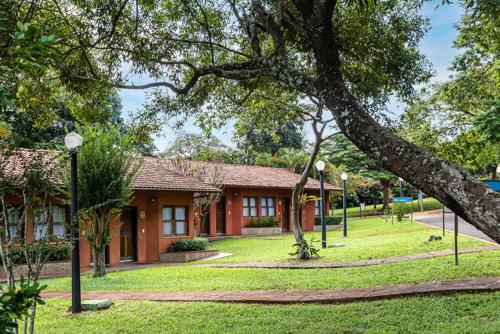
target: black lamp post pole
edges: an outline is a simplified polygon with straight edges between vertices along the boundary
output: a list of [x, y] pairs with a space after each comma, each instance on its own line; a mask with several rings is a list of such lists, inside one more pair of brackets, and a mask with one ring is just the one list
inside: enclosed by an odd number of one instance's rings
[[343, 229], [343, 236], [346, 237], [347, 237], [347, 224], [346, 205], [346, 180], [342, 180], [343, 202], [343, 224], [344, 222]]
[[72, 256], [72, 313], [81, 313], [81, 295], [80, 272], [79, 240], [79, 225], [77, 217], [78, 207], [77, 180], [77, 153], [75, 149], [71, 153], [71, 234]]
[[326, 233], [326, 223], [325, 218], [326, 214], [324, 189], [324, 182], [323, 171], [320, 171], [320, 194], [321, 198], [320, 202], [321, 218], [321, 226], [322, 244], [322, 248], [326, 248], [327, 246]]

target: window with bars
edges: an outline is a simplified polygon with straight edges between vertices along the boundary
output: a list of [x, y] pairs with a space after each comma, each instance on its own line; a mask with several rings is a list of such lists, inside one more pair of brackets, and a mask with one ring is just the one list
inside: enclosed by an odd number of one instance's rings
[[257, 197], [243, 197], [243, 216], [248, 217], [256, 217], [257, 215]]
[[20, 210], [22, 210], [18, 207], [7, 207], [7, 216], [9, 228], [9, 234], [10, 238], [16, 238], [21, 236], [21, 231], [18, 230], [21, 228], [20, 222], [19, 222], [21, 214]]
[[66, 209], [65, 207], [55, 206], [52, 210], [52, 235], [60, 239], [65, 239], [67, 235], [66, 230]]
[[163, 208], [162, 217], [163, 215], [163, 236], [183, 235], [187, 235], [187, 207], [181, 207], [167, 206]]
[[34, 236], [35, 240], [45, 239], [49, 236], [48, 232], [49, 222], [47, 218], [47, 213], [45, 212], [37, 212], [39, 213], [35, 213], [35, 227]]
[[320, 200], [315, 200], [315, 214], [316, 216], [320, 216], [321, 215], [321, 211]]
[[51, 214], [52, 218], [50, 221], [47, 218], [47, 213], [45, 212], [37, 214], [35, 220], [36, 224], [35, 231], [35, 240], [38, 240], [52, 236], [56, 237], [60, 239], [66, 239], [67, 236], [66, 231], [66, 208], [59, 206], [55, 206], [51, 208], [52, 212]]
[[273, 197], [261, 197], [261, 216], [275, 216], [275, 202]]

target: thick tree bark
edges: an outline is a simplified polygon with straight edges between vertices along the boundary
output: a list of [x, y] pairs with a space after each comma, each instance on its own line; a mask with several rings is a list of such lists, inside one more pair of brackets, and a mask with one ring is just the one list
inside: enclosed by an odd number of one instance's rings
[[388, 208], [389, 202], [389, 187], [390, 183], [387, 181], [380, 181], [383, 187], [383, 205], [382, 210], [386, 210]]
[[461, 217], [498, 242], [500, 242], [500, 195], [474, 178], [470, 173], [406, 141], [380, 125], [366, 112], [359, 106], [354, 98], [348, 91], [343, 83], [338, 82], [325, 93], [325, 101], [335, 118], [340, 129], [358, 148], [378, 161], [382, 167], [401, 177], [420, 190], [434, 197]]

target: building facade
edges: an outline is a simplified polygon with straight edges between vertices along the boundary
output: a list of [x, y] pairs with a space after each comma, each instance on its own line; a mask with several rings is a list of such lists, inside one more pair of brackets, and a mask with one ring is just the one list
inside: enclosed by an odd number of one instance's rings
[[[184, 239], [192, 239], [195, 234], [195, 226], [199, 229], [197, 234], [212, 236], [221, 235], [240, 235], [242, 230], [251, 220], [261, 217], [275, 217], [283, 232], [292, 231], [292, 212], [291, 208], [292, 188], [299, 180], [300, 175], [278, 168], [192, 162], [196, 164], [204, 164], [208, 171], [217, 169], [222, 174], [222, 189], [210, 186], [208, 181], [201, 181], [194, 177], [183, 175], [176, 169], [170, 160], [159, 158], [142, 157], [137, 159], [140, 166], [137, 176], [133, 182], [134, 195], [130, 202], [112, 221], [109, 228], [110, 242], [106, 250], [106, 261], [111, 266], [117, 266], [125, 262], [147, 263], [160, 261], [161, 254], [167, 253], [172, 242]], [[63, 198], [51, 200], [52, 213], [47, 225], [35, 231], [33, 226], [23, 226], [23, 236], [25, 228], [29, 240], [50, 236], [58, 238], [63, 241], [68, 239], [70, 218], [68, 202]], [[194, 208], [194, 196], [202, 196], [208, 193], [220, 193], [220, 200], [212, 207], [206, 225], [195, 224], [196, 214]], [[319, 215], [319, 206], [317, 202], [309, 202], [301, 209], [301, 218], [303, 229], [307, 231], [313, 230], [315, 216]], [[85, 223], [80, 230], [80, 264], [83, 269], [91, 266], [91, 247], [85, 236]], [[305, 191], [308, 195], [320, 196], [320, 186], [317, 180], [309, 179]], [[10, 209], [22, 206], [21, 198], [9, 195], [7, 199]], [[325, 183], [326, 199], [329, 192], [338, 189], [332, 185]], [[18, 171], [22, 167], [16, 164], [15, 157], [11, 157], [12, 169]], [[206, 173], [208, 179], [211, 173]], [[16, 210], [10, 210], [15, 214]]]
[[[222, 188], [223, 192], [219, 201], [213, 205], [205, 225], [198, 224], [200, 234], [209, 236], [224, 235], [241, 235], [241, 228], [248, 226], [251, 220], [261, 217], [276, 217], [283, 232], [293, 231], [292, 214], [292, 189], [299, 180], [300, 175], [282, 168], [195, 162], [203, 165], [214, 173], [221, 176], [222, 182]], [[310, 201], [301, 208], [301, 220], [303, 231], [313, 231], [315, 217], [320, 215], [319, 201]], [[309, 177], [304, 194], [320, 197], [320, 182]], [[325, 188], [326, 212], [329, 213], [329, 192], [341, 190], [332, 184], [324, 183]], [[207, 173], [209, 178], [212, 173]]]

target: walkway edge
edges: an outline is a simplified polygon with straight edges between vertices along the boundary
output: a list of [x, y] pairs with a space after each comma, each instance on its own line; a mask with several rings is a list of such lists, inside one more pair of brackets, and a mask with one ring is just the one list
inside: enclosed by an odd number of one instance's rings
[[[437, 281], [427, 283], [405, 284], [371, 288], [361, 288], [345, 290], [266, 290], [244, 291], [209, 291], [164, 293], [160, 292], [83, 292], [83, 299], [142, 300], [172, 302], [206, 302], [239, 303], [278, 304], [313, 303], [335, 304], [379, 300], [412, 296], [445, 295], [457, 293], [486, 292], [500, 291], [500, 277], [486, 277], [470, 279]], [[44, 291], [41, 298], [71, 298], [70, 292]]]

